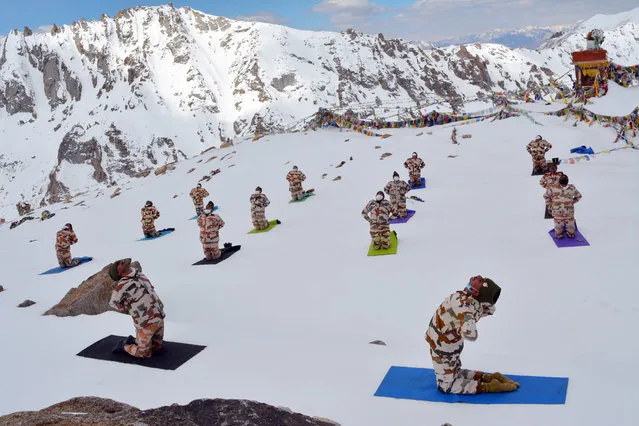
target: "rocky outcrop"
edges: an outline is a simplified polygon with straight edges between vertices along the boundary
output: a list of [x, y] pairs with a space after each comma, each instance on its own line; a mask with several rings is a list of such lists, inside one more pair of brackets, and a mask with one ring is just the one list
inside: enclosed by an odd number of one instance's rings
[[286, 87], [295, 85], [296, 83], [295, 73], [287, 73], [282, 75], [278, 78], [273, 78], [271, 84], [272, 87], [281, 92], [283, 92]]
[[29, 213], [32, 212], [32, 208], [30, 204], [25, 202], [20, 202], [16, 204], [16, 207], [20, 216], [24, 216], [24, 215]]
[[[54, 315], [60, 317], [83, 315], [97, 315], [114, 309], [108, 305], [115, 282], [108, 276], [109, 264], [99, 271], [82, 282], [79, 286], [68, 291], [61, 301], [42, 315]], [[142, 270], [139, 263], [136, 261], [131, 263], [134, 268]]]
[[8, 114], [12, 115], [18, 113], [34, 113], [35, 109], [35, 104], [33, 92], [27, 89], [26, 86], [16, 79], [8, 80], [3, 85], [1, 80], [0, 82], [0, 107], [5, 107]]
[[49, 204], [60, 202], [70, 196], [69, 188], [57, 179], [58, 168], [56, 167], [49, 175], [49, 181], [44, 201], [41, 205], [48, 203]]
[[87, 140], [82, 140], [86, 133], [84, 129], [81, 125], [75, 125], [63, 138], [58, 150], [58, 166], [64, 161], [73, 164], [90, 164], [94, 169], [93, 178], [98, 182], [106, 182], [108, 177], [102, 166], [102, 150], [99, 143], [94, 137]]
[[7, 426], [38, 425], [90, 425], [113, 426], [133, 425], [174, 426], [202, 426], [217, 425], [242, 426], [339, 426], [339, 424], [330, 420], [311, 417], [255, 401], [241, 400], [209, 399], [195, 400], [186, 405], [175, 404], [142, 411], [132, 406], [109, 399], [94, 397], [77, 397], [51, 406], [39, 411], [14, 413], [0, 418], [0, 424]]

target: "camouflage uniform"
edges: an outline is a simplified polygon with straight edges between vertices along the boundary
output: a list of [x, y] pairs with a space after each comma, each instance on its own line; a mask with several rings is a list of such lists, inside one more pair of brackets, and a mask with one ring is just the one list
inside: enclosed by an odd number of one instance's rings
[[192, 199], [195, 206], [196, 214], [197, 216], [201, 215], [204, 209], [203, 204], [203, 199], [210, 195], [204, 188], [198, 187], [191, 190], [190, 195]]
[[[540, 180], [540, 185], [546, 189], [550, 186], [555, 186], [559, 185], [559, 179], [565, 174], [562, 172], [558, 172], [554, 173], [550, 172], [546, 172]], [[546, 207], [546, 213], [545, 211], [546, 218], [552, 218], [551, 210], [552, 210], [551, 206], [547, 202]]]
[[388, 182], [383, 191], [390, 196], [390, 201], [393, 206], [398, 212], [398, 216], [403, 218], [407, 216], [406, 199], [406, 193], [410, 191], [411, 189], [410, 185], [406, 182], [402, 180], [397, 181], [391, 180], [393, 181]]
[[265, 216], [265, 209], [270, 203], [269, 199], [265, 195], [261, 193], [255, 193], [250, 196], [251, 210], [251, 216], [254, 227], [259, 230], [265, 229], [269, 227], [268, 221]]
[[431, 319], [425, 338], [429, 346], [436, 378], [438, 389], [444, 393], [463, 394], [474, 394], [480, 392], [479, 385], [484, 372], [462, 369], [460, 357], [464, 344], [464, 338], [474, 342], [478, 336], [475, 323], [481, 318], [495, 312], [494, 305], [479, 302], [466, 291], [457, 291], [444, 300]]
[[565, 186], [559, 185], [549, 185], [544, 196], [546, 204], [550, 206], [554, 221], [556, 238], [563, 238], [564, 226], [568, 237], [575, 238], [576, 229], [574, 217], [574, 205], [583, 197], [573, 184], [569, 184]]
[[551, 149], [552, 145], [546, 141], [542, 139], [543, 140], [534, 140], [530, 142], [527, 146], [527, 150], [532, 157], [533, 165], [533, 174], [543, 174], [546, 170], [546, 164], [545, 153]]
[[559, 172], [553, 173], [549, 172], [544, 174], [540, 180], [540, 184], [543, 188], [547, 189], [549, 185], [555, 185], [553, 186], [559, 185], [559, 180], [564, 174], [563, 172]]
[[198, 217], [198, 224], [200, 228], [200, 239], [206, 259], [218, 259], [221, 255], [221, 251], [219, 248], [219, 231], [225, 224], [225, 223], [220, 216], [214, 213], [208, 214], [204, 213]]
[[287, 174], [286, 179], [289, 183], [289, 188], [293, 200], [299, 200], [303, 199], [304, 191], [302, 187], [302, 182], [307, 178], [301, 171], [297, 170], [292, 170]]
[[141, 218], [142, 225], [142, 229], [144, 234], [147, 238], [159, 236], [159, 232], [156, 231], [154, 223], [155, 219], [160, 218], [160, 212], [153, 206], [146, 206], [141, 209], [142, 219]]
[[362, 211], [362, 215], [370, 224], [370, 233], [373, 244], [375, 250], [390, 248], [390, 232], [389, 221], [392, 216], [397, 216], [398, 212], [388, 200], [383, 199], [383, 201], [371, 200]]
[[56, 235], [56, 243], [55, 245], [58, 262], [61, 267], [69, 267], [77, 265], [79, 262], [79, 260], [74, 260], [71, 255], [70, 246], [78, 242], [76, 235], [72, 230], [67, 229], [63, 229], [58, 231]]
[[136, 331], [136, 344], [124, 344], [124, 350], [132, 356], [140, 358], [149, 358], [152, 354], [152, 350], [162, 349], [164, 329], [164, 320], [165, 316], [163, 304], [155, 292], [154, 288], [146, 276], [136, 269], [131, 267], [131, 272], [119, 280], [114, 287], [109, 304], [117, 311], [128, 314], [132, 317]]
[[413, 186], [418, 186], [421, 182], [421, 171], [425, 166], [425, 164], [421, 158], [413, 158], [411, 157], [404, 162], [404, 167], [408, 169], [409, 175], [410, 180]]

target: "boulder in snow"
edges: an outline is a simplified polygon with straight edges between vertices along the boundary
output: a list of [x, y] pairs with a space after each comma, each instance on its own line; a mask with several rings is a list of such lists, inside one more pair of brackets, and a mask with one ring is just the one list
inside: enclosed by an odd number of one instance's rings
[[35, 302], [31, 300], [27, 299], [18, 305], [17, 307], [23, 308], [24, 307], [28, 307], [35, 304]]
[[253, 426], [286, 425], [291, 426], [340, 426], [335, 422], [327, 419], [308, 416], [258, 402], [245, 400], [201, 399], [192, 401], [186, 405], [175, 404], [142, 411], [132, 406], [109, 399], [94, 397], [77, 397], [51, 406], [39, 411], [19, 412], [0, 417], [0, 424], [10, 426], [29, 424], [53, 424], [76, 425], [96, 424], [107, 425], [139, 424], [152, 425], [214, 425], [227, 424]]
[[[115, 282], [108, 276], [109, 263], [101, 270], [84, 281], [76, 288], [70, 289], [60, 302], [44, 313], [44, 315], [54, 315], [60, 317], [75, 316], [83, 314], [88, 315], [97, 315], [114, 309], [108, 305]], [[139, 262], [135, 261], [130, 265], [135, 268], [142, 270]]]

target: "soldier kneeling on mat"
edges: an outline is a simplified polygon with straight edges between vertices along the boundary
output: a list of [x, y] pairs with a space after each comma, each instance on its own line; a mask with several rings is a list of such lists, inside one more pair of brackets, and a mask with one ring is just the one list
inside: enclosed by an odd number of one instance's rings
[[113, 262], [109, 269], [109, 276], [116, 282], [109, 303], [116, 311], [131, 315], [136, 331], [136, 337], [129, 336], [118, 343], [113, 350], [114, 353], [125, 352], [137, 358], [150, 358], [153, 351], [158, 351], [162, 349], [164, 330], [164, 307], [148, 278], [140, 271], [130, 266], [132, 260], [128, 258]]
[[465, 289], [454, 293], [445, 299], [432, 317], [425, 338], [429, 345], [438, 389], [442, 392], [454, 394], [474, 394], [486, 392], [508, 392], [518, 390], [519, 384], [497, 372], [490, 374], [482, 372], [463, 369], [460, 356], [464, 346], [464, 340], [475, 341], [478, 336], [476, 324], [480, 319], [495, 312], [495, 304], [500, 295], [501, 289], [492, 279], [476, 276], [471, 278]]

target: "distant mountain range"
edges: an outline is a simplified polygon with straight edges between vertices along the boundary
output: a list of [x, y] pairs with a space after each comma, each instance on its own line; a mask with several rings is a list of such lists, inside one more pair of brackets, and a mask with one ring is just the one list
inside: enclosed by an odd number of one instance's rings
[[479, 43], [494, 43], [503, 45], [512, 48], [519, 48], [536, 49], [553, 36], [558, 36], [567, 31], [573, 29], [576, 25], [561, 25], [537, 27], [529, 26], [517, 29], [498, 29], [478, 34], [473, 34], [457, 37], [444, 39], [430, 42], [431, 45], [441, 47], [452, 45], [457, 45]]

